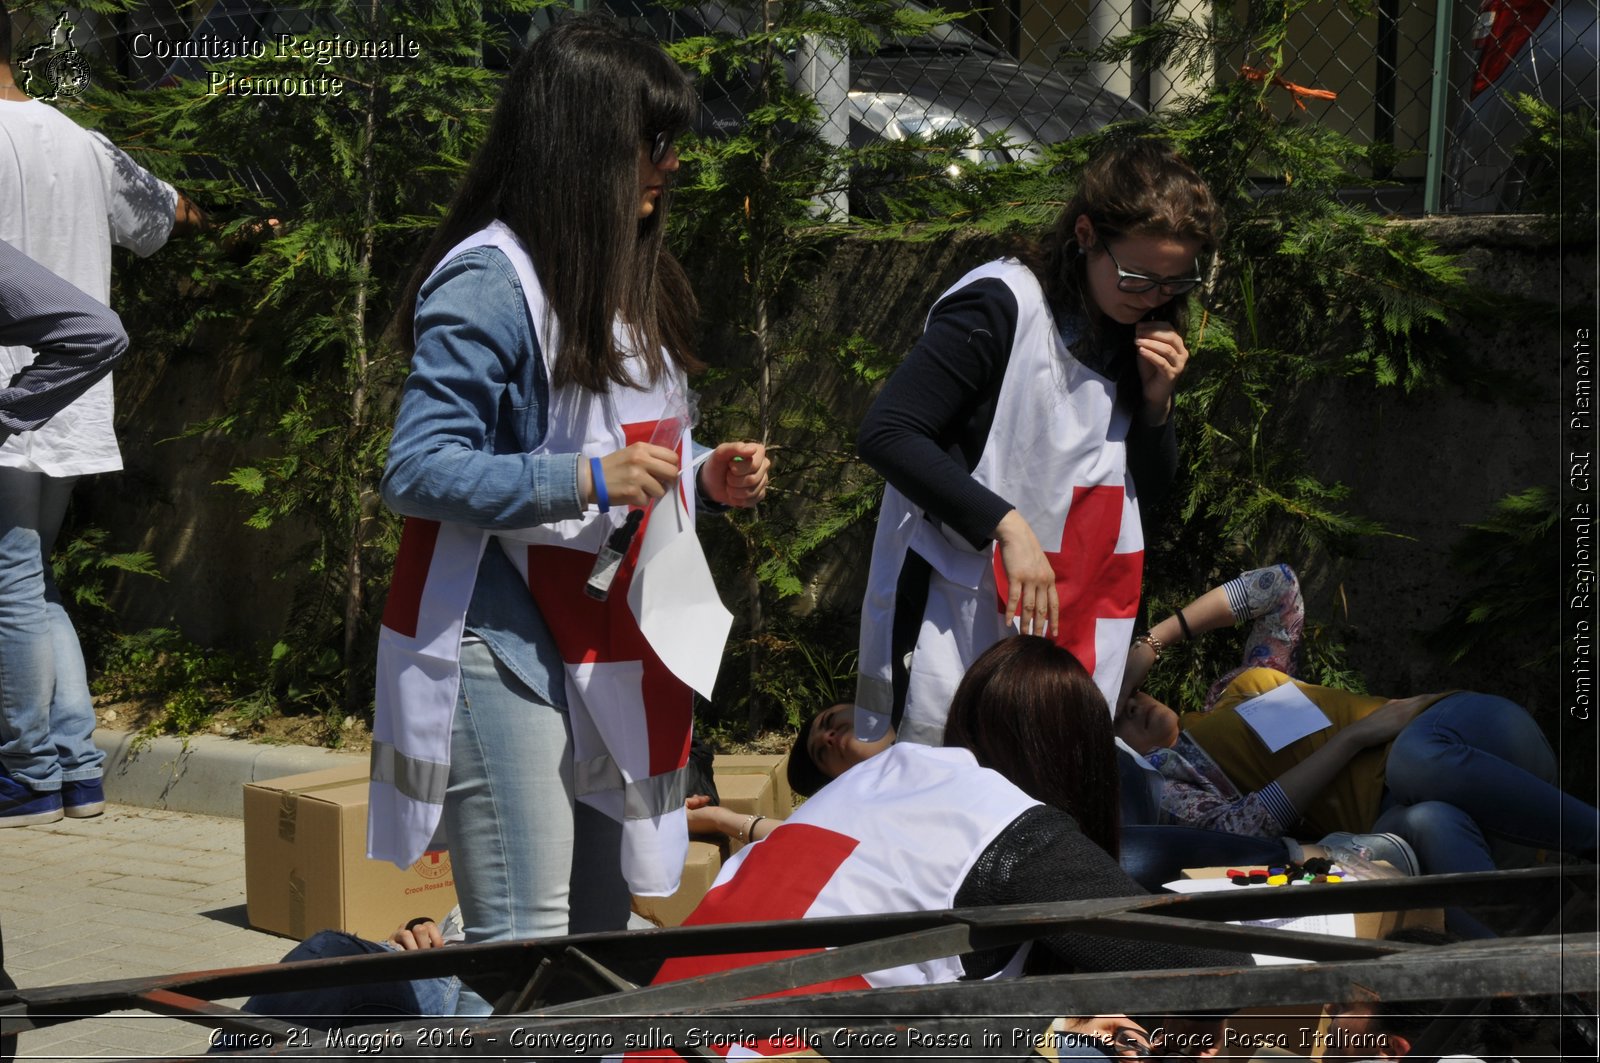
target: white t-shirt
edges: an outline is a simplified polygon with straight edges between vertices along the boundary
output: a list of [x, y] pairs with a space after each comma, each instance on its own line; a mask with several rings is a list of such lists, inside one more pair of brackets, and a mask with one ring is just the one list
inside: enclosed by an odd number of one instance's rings
[[[98, 133], [86, 130], [44, 103], [0, 101], [0, 237], [102, 303], [109, 304], [112, 244], [127, 247], [143, 258], [161, 247], [170, 235], [176, 208], [176, 190], [143, 169]], [[17, 434], [0, 446], [0, 465], [63, 477], [118, 470], [123, 466], [113, 430], [113, 389], [109, 375], [38, 431]], [[0, 346], [0, 383], [8, 381], [34, 358], [33, 350]]]

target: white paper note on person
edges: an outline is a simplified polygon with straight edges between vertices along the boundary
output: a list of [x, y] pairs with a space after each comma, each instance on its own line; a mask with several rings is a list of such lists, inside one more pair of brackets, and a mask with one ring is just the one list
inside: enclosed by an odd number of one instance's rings
[[[1279, 929], [1352, 938], [1356, 937], [1355, 916], [1351, 913], [1332, 913], [1332, 914], [1252, 920], [1233, 920], [1232, 925]], [[1269, 886], [1264, 883], [1236, 886], [1228, 878], [1202, 878], [1198, 879], [1181, 879], [1163, 884], [1163, 888], [1175, 893], [1191, 894], [1217, 892], [1238, 889], [1290, 889], [1294, 886]], [[1264, 954], [1253, 954], [1257, 965], [1304, 964], [1308, 959]]]
[[1239, 705], [1237, 713], [1265, 744], [1269, 752], [1275, 753], [1292, 743], [1331, 726], [1331, 721], [1293, 682], [1287, 682], [1269, 692], [1255, 696]]
[[652, 649], [676, 677], [706, 698], [710, 699], [733, 618], [720, 601], [707, 563], [678, 489], [674, 489], [654, 504], [646, 526], [628, 596], [629, 605]]

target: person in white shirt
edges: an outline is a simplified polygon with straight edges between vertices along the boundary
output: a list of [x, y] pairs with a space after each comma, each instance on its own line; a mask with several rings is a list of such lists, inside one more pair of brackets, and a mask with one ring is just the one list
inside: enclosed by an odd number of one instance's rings
[[[51, 580], [49, 557], [77, 477], [122, 468], [113, 426], [112, 383], [109, 374], [39, 429], [13, 435], [0, 444], [0, 828], [96, 815], [103, 811], [102, 754], [93, 744], [94, 713], [78, 639]], [[173, 233], [197, 230], [205, 224], [202, 213], [166, 183], [154, 177], [98, 133], [88, 131], [52, 107], [29, 98], [17, 85], [11, 56], [12, 28], [8, 13], [0, 10], [0, 239], [103, 304], [109, 303], [112, 246], [123, 246], [144, 257], [161, 247]], [[37, 354], [28, 347], [0, 347], [0, 383], [12, 381]]]

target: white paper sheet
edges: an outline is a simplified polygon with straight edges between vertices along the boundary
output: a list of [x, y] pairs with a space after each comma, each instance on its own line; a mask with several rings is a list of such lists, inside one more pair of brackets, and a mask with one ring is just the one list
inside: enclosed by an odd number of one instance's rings
[[1331, 721], [1293, 682], [1282, 685], [1269, 692], [1253, 697], [1239, 705], [1237, 713], [1265, 744], [1269, 752], [1275, 753], [1299, 739], [1331, 726]]
[[710, 699], [733, 618], [720, 601], [708, 566], [678, 490], [672, 490], [656, 503], [648, 519], [628, 597], [629, 605], [651, 647], [677, 678], [706, 698]]
[[[1234, 925], [1246, 925], [1311, 933], [1320, 933], [1352, 938], [1356, 937], [1354, 915], [1350, 913], [1337, 913], [1326, 915], [1314, 915], [1292, 918], [1234, 921]], [[1246, 889], [1293, 889], [1292, 885], [1270, 886], [1264, 884], [1236, 885], [1228, 878], [1207, 878], [1203, 879], [1181, 879], [1163, 884], [1165, 889], [1178, 893], [1187, 894]], [[1258, 965], [1301, 964], [1311, 962], [1306, 959], [1260, 954], [1253, 956]]]

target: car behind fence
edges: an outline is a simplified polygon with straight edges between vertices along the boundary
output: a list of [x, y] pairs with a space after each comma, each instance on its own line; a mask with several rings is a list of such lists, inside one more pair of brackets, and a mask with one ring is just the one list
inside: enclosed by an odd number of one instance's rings
[[[1377, 0], [1370, 3], [1283, 4], [1288, 57], [1274, 105], [1377, 149], [1361, 195], [1390, 212], [1519, 210], [1528, 206], [1530, 183], [1544, 177], [1524, 149], [1530, 125], [1515, 101], [1523, 93], [1592, 125], [1600, 81], [1600, 29], [1593, 0]], [[1246, 8], [1197, 0], [950, 0], [943, 8], [958, 19], [919, 36], [884, 38], [878, 47], [845, 49], [815, 38], [795, 40], [783, 59], [791, 79], [816, 97], [826, 135], [841, 144], [954, 132], [967, 135], [974, 163], [1030, 158], [1038, 148], [1143, 112], [1165, 108], [1251, 66], [1252, 56], [1221, 46], [1206, 63], [1112, 61], [1096, 51], [1111, 40], [1156, 26], [1185, 23], [1197, 33], [1223, 29]], [[281, 34], [331, 30], [304, 6], [232, 0], [190, 5], [154, 0], [115, 21], [83, 12], [77, 16], [102, 53], [143, 84], [202, 73], [203, 59], [170, 57], [190, 40], [273, 41]], [[739, 34], [760, 28], [769, 9], [751, 0], [714, 0], [693, 4], [640, 0], [573, 0], [577, 7], [601, 7], [669, 41], [705, 34]], [[702, 79], [705, 131], [735, 130], [754, 101], [734, 79]], [[547, 8], [539, 14], [491, 18], [500, 42], [485, 49], [485, 65], [502, 67], [552, 16]], [[168, 42], [165, 59], [150, 41]], [[42, 24], [31, 27], [32, 38], [48, 32]], [[31, 39], [25, 19], [19, 39]]]

